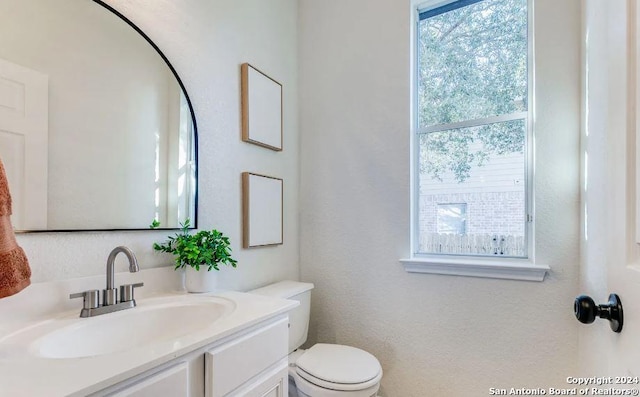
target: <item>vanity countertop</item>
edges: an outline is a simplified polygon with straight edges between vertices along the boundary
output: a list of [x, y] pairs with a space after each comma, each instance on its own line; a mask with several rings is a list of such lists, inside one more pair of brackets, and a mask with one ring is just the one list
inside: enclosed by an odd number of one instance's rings
[[[28, 320], [16, 321], [11, 325], [3, 317], [3, 325], [0, 329], [0, 396], [20, 397], [57, 396], [86, 396], [154, 368], [180, 356], [225, 339], [236, 332], [260, 323], [270, 318], [284, 314], [296, 306], [298, 302], [231, 291], [211, 294], [164, 293], [138, 300], [138, 307], [132, 309], [91, 318], [78, 319], [79, 310], [61, 312], [48, 317], [39, 316]], [[153, 305], [197, 304], [208, 301], [226, 302], [227, 311], [209, 325], [188, 333], [135, 346], [129, 349], [106, 354], [76, 358], [46, 358], [33, 353], [38, 340], [33, 338], [34, 329], [47, 330], [51, 323], [65, 324], [65, 329], [73, 329], [78, 324], [85, 325], [87, 321], [107, 321], [108, 317], [126, 312], [135, 316], [135, 310], [145, 310]], [[133, 327], [126, 332], [137, 333]]]

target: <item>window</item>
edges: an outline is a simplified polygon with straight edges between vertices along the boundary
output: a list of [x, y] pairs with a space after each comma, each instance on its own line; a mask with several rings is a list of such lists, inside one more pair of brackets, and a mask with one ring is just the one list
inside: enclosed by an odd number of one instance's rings
[[466, 218], [467, 208], [466, 203], [458, 203], [454, 204], [437, 204], [437, 234], [443, 234], [466, 235]]
[[528, 258], [530, 186], [530, 115], [528, 15], [527, 0], [463, 0], [444, 2], [435, 0], [419, 9], [416, 36], [415, 139], [414, 174], [416, 178], [414, 193], [415, 208], [414, 251], [415, 255], [428, 254]]

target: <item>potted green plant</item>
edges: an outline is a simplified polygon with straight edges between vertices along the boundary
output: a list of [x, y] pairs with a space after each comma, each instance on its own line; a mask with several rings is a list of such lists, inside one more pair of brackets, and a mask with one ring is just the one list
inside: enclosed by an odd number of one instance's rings
[[[186, 219], [181, 225], [180, 231], [163, 243], [154, 243], [153, 248], [157, 251], [173, 254], [175, 258], [175, 270], [185, 268], [185, 286], [188, 292], [209, 292], [215, 288], [216, 273], [210, 271], [214, 270], [219, 271], [219, 265], [237, 267], [237, 261], [231, 257], [230, 239], [217, 230], [201, 230], [194, 234], [190, 234], [190, 220]], [[155, 219], [150, 226], [153, 230], [161, 224]], [[201, 267], [207, 267], [207, 272], [200, 271]]]

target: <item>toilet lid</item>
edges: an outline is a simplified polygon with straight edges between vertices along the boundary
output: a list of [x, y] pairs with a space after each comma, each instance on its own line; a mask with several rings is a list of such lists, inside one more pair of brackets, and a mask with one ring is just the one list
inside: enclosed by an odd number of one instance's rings
[[316, 344], [305, 352], [296, 362], [298, 369], [297, 373], [308, 381], [322, 387], [337, 390], [357, 390], [372, 386], [380, 380], [382, 371], [379, 361], [372, 354], [357, 348], [348, 346], [331, 344]]

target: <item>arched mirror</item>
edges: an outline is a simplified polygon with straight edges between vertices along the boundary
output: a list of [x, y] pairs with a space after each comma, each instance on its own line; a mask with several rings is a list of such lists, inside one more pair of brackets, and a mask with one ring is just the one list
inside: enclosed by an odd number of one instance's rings
[[154, 219], [160, 220], [161, 228], [175, 228], [188, 217], [194, 225], [196, 220], [197, 188], [197, 140], [195, 116], [187, 93], [170, 63], [150, 39], [127, 19], [104, 3], [94, 0], [5, 0], [0, 3], [0, 156], [5, 166], [13, 200], [12, 223], [17, 231], [112, 230], [146, 229]]

